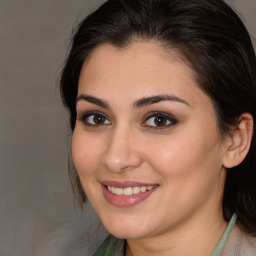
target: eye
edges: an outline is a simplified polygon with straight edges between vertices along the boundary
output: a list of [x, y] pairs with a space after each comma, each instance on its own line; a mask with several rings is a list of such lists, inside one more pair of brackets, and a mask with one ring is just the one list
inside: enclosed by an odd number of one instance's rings
[[87, 113], [77, 120], [84, 122], [82, 123], [86, 124], [84, 125], [93, 126], [110, 125], [111, 123], [103, 114], [99, 113], [89, 112], [91, 113]]
[[178, 122], [177, 121], [172, 115], [166, 113], [156, 112], [155, 113], [151, 113], [144, 119], [147, 119], [143, 122], [142, 126], [146, 126], [154, 128], [166, 128], [170, 126], [174, 125]]

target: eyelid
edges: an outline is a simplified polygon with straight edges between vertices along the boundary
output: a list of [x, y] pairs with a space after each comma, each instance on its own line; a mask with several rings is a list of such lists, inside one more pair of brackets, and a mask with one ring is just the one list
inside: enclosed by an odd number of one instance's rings
[[96, 111], [92, 110], [94, 111], [84, 111], [79, 114], [78, 113], [80, 112], [77, 112], [77, 120], [81, 121], [85, 118], [91, 115], [93, 115], [98, 114], [103, 116], [107, 118], [107, 116], [103, 113], [100, 111]]
[[[90, 126], [97, 126], [110, 125], [111, 123], [111, 122], [107, 115], [100, 111], [90, 111], [86, 112], [80, 115], [76, 115], [81, 117], [77, 117], [77, 120], [83, 122], [85, 125]], [[109, 124], [100, 124], [102, 125], [95, 124], [91, 124], [86, 122], [86, 119], [91, 116], [93, 116], [94, 115], [100, 115], [104, 117], [105, 119], [109, 121]]]
[[[172, 115], [168, 113], [159, 111], [155, 111], [148, 113], [144, 116], [143, 120], [144, 120], [142, 124], [143, 127], [146, 127], [154, 129], [164, 129], [172, 126], [178, 123], [177, 117], [176, 119], [173, 115]], [[165, 125], [161, 126], [154, 126], [143, 124], [151, 118], [159, 116], [166, 118], [169, 122], [170, 120], [170, 124]]]
[[[141, 126], [154, 129], [163, 129], [168, 128], [178, 123], [178, 120], [171, 114], [165, 112], [159, 111], [153, 111], [148, 113], [143, 117], [143, 121], [141, 125]], [[82, 113], [77, 115], [77, 120], [82, 122], [87, 126], [97, 127], [106, 125], [110, 125], [113, 123], [109, 120], [111, 119], [104, 113], [100, 111], [96, 110], [97, 111], [90, 111]], [[144, 124], [151, 118], [157, 117], [158, 116], [163, 117], [167, 119], [170, 123], [169, 124], [159, 125], [150, 125]], [[100, 124], [92, 124], [86, 121], [86, 119], [94, 115], [99, 115], [104, 117], [109, 123], [105, 124], [106, 123]]]

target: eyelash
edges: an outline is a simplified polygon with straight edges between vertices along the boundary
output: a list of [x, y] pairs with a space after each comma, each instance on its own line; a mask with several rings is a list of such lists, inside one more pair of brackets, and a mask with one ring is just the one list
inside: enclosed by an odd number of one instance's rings
[[[168, 113], [155, 111], [156, 112], [151, 112], [147, 114], [144, 118], [145, 121], [142, 124], [142, 126], [147, 127], [154, 129], [165, 129], [170, 127], [178, 123], [177, 119], [173, 116], [169, 114]], [[167, 124], [157, 126], [155, 122], [157, 117], [163, 118], [167, 123]], [[144, 124], [148, 121], [153, 118], [154, 120], [155, 125], [150, 125]]]
[[[83, 117], [78, 118], [78, 120], [83, 122], [86, 126], [97, 127], [104, 125], [110, 125], [111, 123], [108, 119], [103, 113], [97, 111], [93, 112], [95, 111], [91, 112], [88, 112], [82, 116]], [[88, 122], [88, 119], [91, 117], [96, 117], [96, 116], [106, 119], [104, 120], [110, 123], [104, 124], [95, 124], [97, 123], [93, 124]]]
[[[171, 115], [164, 112], [160, 112], [156, 111], [155, 112], [151, 112], [144, 116], [143, 120], [144, 120], [141, 126], [143, 127], [147, 127], [153, 129], [165, 129], [178, 123], [177, 119]], [[82, 117], [78, 118], [78, 120], [83, 122], [86, 126], [95, 127], [95, 128], [106, 125], [110, 125], [112, 124], [111, 121], [110, 122], [107, 116], [102, 113], [97, 111], [92, 111], [94, 112], [89, 112], [83, 115]], [[91, 120], [95, 123], [93, 124], [88, 122], [89, 117], [90, 118], [94, 118], [97, 116], [104, 119], [104, 123], [100, 124], [96, 124], [95, 121], [96, 120]], [[162, 121], [164, 121], [168, 124], [158, 125], [156, 123], [155, 117], [156, 118], [158, 118], [156, 117], [162, 118]], [[155, 120], [153, 121], [155, 125], [147, 125], [146, 122], [153, 118]]]

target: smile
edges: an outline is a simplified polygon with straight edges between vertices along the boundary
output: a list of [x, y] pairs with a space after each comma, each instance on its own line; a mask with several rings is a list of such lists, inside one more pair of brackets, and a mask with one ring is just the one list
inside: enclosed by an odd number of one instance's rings
[[124, 195], [126, 196], [137, 195], [137, 194], [152, 190], [153, 188], [153, 186], [149, 186], [133, 187], [119, 188], [111, 186], [107, 186], [108, 190], [114, 194], [117, 195]]
[[103, 191], [103, 194], [107, 202], [115, 206], [120, 207], [130, 207], [136, 205], [141, 202], [143, 201], [151, 195], [160, 186], [157, 184], [145, 184], [137, 182], [129, 181], [124, 182], [108, 181], [102, 181], [101, 183]]

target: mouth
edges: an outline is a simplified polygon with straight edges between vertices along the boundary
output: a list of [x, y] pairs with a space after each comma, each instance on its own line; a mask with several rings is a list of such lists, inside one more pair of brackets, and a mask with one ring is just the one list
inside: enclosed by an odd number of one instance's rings
[[136, 187], [132, 187], [120, 188], [111, 186], [107, 186], [108, 191], [116, 195], [123, 195], [128, 196], [135, 195], [140, 193], [144, 193], [144, 192], [152, 190], [155, 187], [153, 186], [146, 186]]
[[160, 185], [152, 184], [145, 184], [134, 182], [122, 182], [108, 181], [104, 181], [106, 182], [101, 182], [103, 189], [103, 193], [105, 198], [107, 202], [115, 206], [122, 207], [126, 207], [133, 206], [143, 201], [151, 195], [159, 186]]

